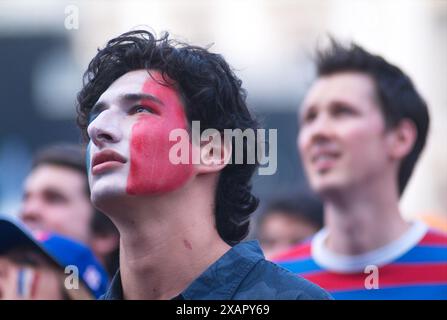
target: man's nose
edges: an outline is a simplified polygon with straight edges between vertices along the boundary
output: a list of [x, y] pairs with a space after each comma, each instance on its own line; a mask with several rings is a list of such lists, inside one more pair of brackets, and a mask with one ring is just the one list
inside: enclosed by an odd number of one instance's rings
[[120, 141], [122, 137], [122, 131], [120, 125], [120, 116], [114, 112], [110, 110], [105, 110], [94, 120], [90, 124], [87, 129], [88, 134], [93, 143], [97, 146], [101, 147], [109, 143], [116, 143]]
[[43, 217], [42, 212], [42, 207], [40, 203], [36, 200], [27, 200], [22, 206], [22, 208], [20, 214], [21, 219], [25, 224], [32, 225], [36, 224], [41, 222]]
[[333, 136], [334, 132], [333, 123], [329, 116], [326, 114], [322, 114], [318, 117], [317, 117], [311, 127], [310, 138], [315, 141], [316, 140], [325, 140], [329, 139]]

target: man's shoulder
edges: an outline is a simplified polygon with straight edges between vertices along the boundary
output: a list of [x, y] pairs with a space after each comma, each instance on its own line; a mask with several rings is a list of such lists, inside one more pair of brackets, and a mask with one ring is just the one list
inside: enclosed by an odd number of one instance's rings
[[294, 300], [307, 300], [312, 299], [323, 300], [332, 298], [326, 291], [316, 285], [270, 261], [261, 259], [254, 267], [241, 284], [239, 289], [235, 297], [237, 299], [249, 299]]

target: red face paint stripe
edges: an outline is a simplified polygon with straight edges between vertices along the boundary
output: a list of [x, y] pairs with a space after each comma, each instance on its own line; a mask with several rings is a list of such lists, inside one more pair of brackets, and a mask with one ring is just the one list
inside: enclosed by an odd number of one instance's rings
[[154, 71], [152, 74], [155, 80], [149, 77], [142, 87], [142, 92], [153, 96], [162, 101], [163, 105], [158, 108], [159, 114], [142, 113], [132, 128], [130, 146], [130, 170], [127, 185], [127, 193], [133, 195], [141, 195], [168, 192], [176, 189], [183, 185], [189, 179], [193, 172], [193, 168], [191, 164], [181, 164], [175, 165], [169, 161], [169, 152], [175, 141], [169, 141], [169, 135], [172, 130], [180, 128], [186, 130], [186, 118], [183, 106], [178, 94], [173, 87], [160, 84], [156, 82], [162, 80], [161, 75]]

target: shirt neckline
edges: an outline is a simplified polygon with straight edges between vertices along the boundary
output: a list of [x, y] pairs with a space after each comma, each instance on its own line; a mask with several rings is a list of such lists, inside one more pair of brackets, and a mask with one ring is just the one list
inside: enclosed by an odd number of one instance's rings
[[325, 244], [328, 235], [328, 231], [325, 227], [317, 233], [313, 238], [311, 244], [311, 255], [315, 262], [323, 268], [333, 272], [344, 273], [363, 272], [366, 266], [371, 265], [379, 267], [390, 263], [407, 252], [421, 241], [427, 232], [428, 227], [420, 221], [414, 221], [409, 229], [397, 239], [377, 249], [358, 255], [344, 255], [336, 253], [328, 249]]

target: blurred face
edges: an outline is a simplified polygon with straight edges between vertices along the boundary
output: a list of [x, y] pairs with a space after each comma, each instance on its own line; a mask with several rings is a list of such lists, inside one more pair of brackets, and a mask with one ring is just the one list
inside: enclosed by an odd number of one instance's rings
[[60, 271], [52, 267], [45, 264], [40, 266], [30, 266], [25, 264], [17, 263], [5, 256], [0, 256], [0, 300], [60, 300], [63, 298], [62, 291], [62, 276]]
[[52, 165], [39, 165], [30, 174], [27, 178], [25, 184], [20, 216], [25, 224], [35, 231], [49, 231], [58, 233], [72, 238], [85, 243], [88, 242], [90, 235], [90, 224], [93, 213], [93, 209], [88, 196], [85, 191], [86, 185], [86, 177], [81, 173], [67, 167]]
[[355, 188], [367, 184], [370, 178], [382, 175], [389, 164], [386, 145], [386, 137], [384, 121], [379, 105], [376, 101], [374, 81], [367, 75], [354, 72], [345, 72], [322, 77], [317, 80], [308, 93], [301, 108], [300, 117], [300, 131], [298, 139], [298, 146], [308, 178], [313, 189], [320, 194], [332, 190], [341, 190], [345, 188]]
[[88, 147], [89, 169], [89, 180], [93, 202], [97, 203], [106, 199], [124, 195], [148, 195], [166, 193], [175, 190], [185, 184], [192, 175], [193, 167], [189, 164], [174, 165], [169, 160], [169, 151], [176, 141], [169, 141], [169, 133], [175, 129], [187, 129], [187, 123], [184, 108], [177, 90], [170, 85], [163, 85], [157, 82], [165, 83], [158, 71], [151, 71], [152, 78], [146, 70], [139, 70], [127, 73], [115, 81], [100, 97], [92, 110], [88, 133], [91, 140]]
[[290, 216], [291, 215], [280, 211], [275, 211], [266, 216], [260, 227], [259, 234], [259, 240], [266, 258], [269, 259], [311, 236], [318, 231], [315, 226], [302, 219]]

